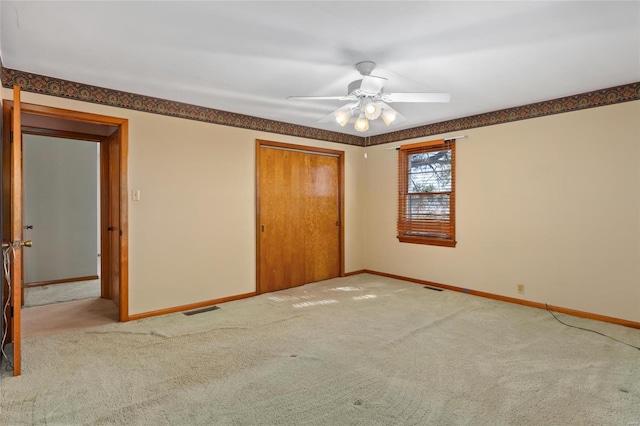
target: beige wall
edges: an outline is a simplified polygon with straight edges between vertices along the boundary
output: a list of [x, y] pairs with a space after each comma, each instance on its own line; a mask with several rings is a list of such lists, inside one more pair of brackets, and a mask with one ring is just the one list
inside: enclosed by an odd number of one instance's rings
[[[365, 234], [366, 262], [368, 269], [436, 282], [640, 322], [640, 101], [604, 107], [458, 132], [469, 136], [457, 142], [457, 248], [448, 248], [399, 243], [395, 237], [397, 152], [386, 150], [397, 143], [369, 148], [365, 174], [366, 230]], [[525, 283], [525, 295], [516, 294], [516, 283]], [[438, 139], [429, 137], [410, 141]]]
[[[141, 189], [141, 201], [129, 201], [129, 268], [129, 315], [236, 295], [255, 291], [255, 142], [256, 138], [306, 145], [318, 146], [345, 151], [345, 268], [347, 272], [364, 268], [362, 192], [357, 182], [363, 173], [364, 161], [361, 148], [228, 127], [104, 106], [24, 92], [21, 99], [25, 102], [125, 118], [129, 118], [129, 190]], [[11, 90], [3, 89], [3, 98], [12, 98]]]
[[[364, 160], [361, 148], [214, 125], [23, 92], [23, 101], [130, 119], [129, 190], [141, 189], [141, 202], [130, 201], [130, 315], [255, 291], [255, 246], [254, 151], [256, 138], [339, 149], [346, 151], [345, 271], [370, 269], [640, 322], [640, 101], [464, 131], [468, 138], [459, 140], [457, 148], [457, 245], [456, 249], [399, 243], [395, 237], [396, 203], [396, 153], [386, 149], [394, 144], [366, 148], [368, 159]], [[526, 295], [516, 294], [516, 283], [525, 283]], [[3, 97], [9, 98], [12, 92], [3, 88]]]

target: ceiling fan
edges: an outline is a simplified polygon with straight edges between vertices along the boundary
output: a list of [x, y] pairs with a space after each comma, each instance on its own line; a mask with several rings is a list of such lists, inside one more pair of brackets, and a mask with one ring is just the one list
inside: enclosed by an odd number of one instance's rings
[[369, 129], [369, 120], [380, 118], [388, 127], [393, 122], [399, 122], [407, 119], [397, 111], [388, 105], [389, 103], [416, 102], [450, 102], [450, 93], [384, 93], [383, 88], [387, 78], [370, 75], [377, 64], [370, 61], [356, 63], [355, 68], [360, 72], [362, 78], [349, 83], [347, 95], [339, 96], [291, 96], [286, 99], [293, 100], [331, 100], [350, 101], [318, 122], [326, 122], [327, 118], [336, 120], [338, 124], [344, 127], [352, 117], [356, 117], [355, 126], [356, 131], [364, 132]]

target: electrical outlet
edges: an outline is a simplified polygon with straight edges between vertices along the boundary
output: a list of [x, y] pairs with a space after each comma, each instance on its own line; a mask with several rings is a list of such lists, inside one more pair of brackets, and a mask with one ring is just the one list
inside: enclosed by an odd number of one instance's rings
[[525, 288], [524, 284], [517, 284], [517, 293], [520, 294], [524, 294], [525, 292]]

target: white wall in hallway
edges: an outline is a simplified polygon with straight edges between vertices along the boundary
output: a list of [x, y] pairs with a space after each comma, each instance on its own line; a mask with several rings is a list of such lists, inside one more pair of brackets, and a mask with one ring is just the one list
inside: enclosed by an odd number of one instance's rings
[[24, 282], [28, 283], [97, 275], [98, 219], [97, 202], [98, 198], [98, 168], [99, 143], [25, 134], [23, 140], [24, 206], [24, 225], [32, 225], [33, 229], [24, 229], [24, 239], [32, 239], [33, 247], [24, 250]]

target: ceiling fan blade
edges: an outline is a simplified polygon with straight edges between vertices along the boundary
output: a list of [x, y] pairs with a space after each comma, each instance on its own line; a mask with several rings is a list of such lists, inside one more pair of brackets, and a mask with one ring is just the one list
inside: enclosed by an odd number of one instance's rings
[[378, 94], [382, 89], [387, 79], [386, 78], [368, 75], [362, 76], [362, 82], [360, 88], [360, 90], [364, 96], [374, 96]]
[[394, 118], [387, 125], [387, 119], [386, 121], [385, 117], [381, 116], [381, 120], [385, 122], [385, 123], [388, 127], [391, 123], [396, 123], [396, 124], [406, 120], [406, 117], [401, 114], [395, 109], [391, 107], [387, 104], [381, 101], [377, 101], [376, 103], [382, 108], [382, 113], [385, 114], [385, 111], [390, 111], [394, 113], [395, 114], [391, 116]]
[[381, 98], [383, 101], [391, 103], [396, 102], [450, 102], [450, 93], [384, 93]]
[[339, 108], [335, 110], [326, 116], [317, 121], [318, 123], [335, 122], [335, 114], [339, 111], [348, 110], [357, 106], [359, 102], [352, 102], [347, 104], [346, 104]]
[[406, 117], [398, 112], [397, 113], [397, 109], [396, 112], [396, 117], [393, 123], [397, 124], [398, 123], [402, 122], [406, 120]]
[[342, 101], [351, 100], [356, 100], [357, 98], [353, 96], [347, 95], [343, 95], [339, 96], [290, 96], [286, 98], [289, 100], [299, 100], [303, 101], [314, 100], [338, 100]]

